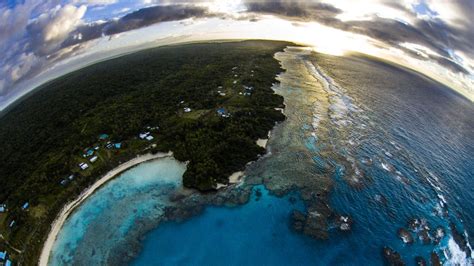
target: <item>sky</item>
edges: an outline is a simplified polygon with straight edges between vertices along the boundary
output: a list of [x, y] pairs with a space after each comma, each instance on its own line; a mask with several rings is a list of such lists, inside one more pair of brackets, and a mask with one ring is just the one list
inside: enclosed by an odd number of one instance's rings
[[352, 52], [359, 52], [385, 59], [420, 72], [448, 86], [474, 102], [474, 4], [472, 0], [301, 0], [73, 0], [0, 0], [0, 110], [43, 83], [77, 69], [101, 60], [142, 49], [161, 45], [193, 41], [239, 39], [269, 39], [290, 41], [309, 46], [316, 51], [336, 55], [343, 55]]

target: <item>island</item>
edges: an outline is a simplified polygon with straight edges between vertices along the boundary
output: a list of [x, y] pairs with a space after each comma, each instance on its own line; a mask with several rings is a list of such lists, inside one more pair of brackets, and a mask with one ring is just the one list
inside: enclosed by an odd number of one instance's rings
[[270, 129], [285, 118], [280, 109], [284, 107], [282, 97], [274, 93], [272, 86], [276, 81], [276, 77], [282, 70], [274, 55], [292, 43], [254, 40], [248, 41], [198, 43], [158, 47], [100, 62], [68, 74], [41, 86], [0, 115], [0, 176], [2, 186], [0, 190], [0, 251], [6, 251], [13, 261], [26, 265], [36, 264], [43, 244], [54, 220], [63, 207], [112, 169], [140, 155], [172, 152], [175, 159], [188, 163], [183, 178], [184, 186], [208, 193], [229, 182], [229, 176], [244, 169], [248, 162], [255, 160], [265, 152], [263, 145], [258, 145], [257, 140], [267, 138]]

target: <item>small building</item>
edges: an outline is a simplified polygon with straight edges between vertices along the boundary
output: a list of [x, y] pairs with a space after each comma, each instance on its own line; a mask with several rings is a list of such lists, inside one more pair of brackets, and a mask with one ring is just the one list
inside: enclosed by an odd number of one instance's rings
[[0, 252], [0, 261], [5, 260], [7, 256], [7, 251], [3, 251], [5, 252]]
[[117, 149], [121, 149], [122, 145], [122, 143], [118, 142], [120, 143], [114, 143], [114, 148]]
[[224, 108], [219, 108], [217, 111], [217, 113], [221, 116], [225, 114], [226, 112]]
[[95, 152], [96, 151], [100, 149], [100, 147], [98, 145], [94, 147]]
[[74, 176], [76, 175], [73, 174], [69, 175], [67, 179], [69, 179], [71, 181], [76, 177]]
[[222, 117], [226, 118], [230, 117], [230, 115], [226, 110], [225, 108], [220, 108], [217, 110], [217, 114]]
[[94, 153], [94, 149], [89, 148], [87, 149], [86, 149], [83, 155], [84, 158], [92, 156]]
[[3, 213], [7, 211], [7, 207], [6, 204], [0, 204], [0, 213]]
[[219, 90], [217, 91], [220, 96], [226, 96], [226, 93]]
[[148, 137], [150, 134], [150, 132], [143, 132], [145, 133], [140, 133], [139, 136], [140, 139], [144, 139]]
[[188, 107], [186, 107], [183, 109], [185, 113], [188, 113], [192, 111], [192, 109]]
[[92, 163], [94, 163], [96, 160], [97, 162], [98, 156], [93, 156], [92, 159], [91, 157], [89, 161]]
[[150, 135], [146, 137], [146, 140], [151, 141], [155, 138], [151, 135]]
[[79, 167], [82, 169], [80, 170], [85, 170], [89, 167], [87, 163], [82, 162], [82, 163], [79, 164]]
[[105, 140], [109, 138], [109, 135], [104, 133], [105, 134], [100, 134], [99, 136], [99, 140]]
[[22, 210], [27, 210], [29, 207], [29, 203], [27, 202], [25, 202], [22, 207]]
[[15, 225], [16, 221], [14, 220], [12, 220], [9, 225], [9, 228], [11, 228]]
[[11, 261], [7, 259], [5, 263], [5, 266], [11, 266], [12, 265]]
[[107, 141], [106, 148], [109, 149], [113, 148], [114, 145], [109, 141], [108, 143]]
[[64, 179], [60, 181], [60, 183], [62, 186], [66, 186], [68, 184], [68, 180]]

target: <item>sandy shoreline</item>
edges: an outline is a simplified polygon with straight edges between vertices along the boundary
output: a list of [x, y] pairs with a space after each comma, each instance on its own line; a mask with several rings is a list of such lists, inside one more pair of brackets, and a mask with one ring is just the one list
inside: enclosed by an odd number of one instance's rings
[[[271, 136], [271, 131], [272, 130], [268, 131], [267, 135], [268, 137], [264, 139], [258, 139], [256, 142], [257, 145], [263, 148], [266, 148], [267, 147], [267, 143], [269, 140]], [[279, 108], [274, 108], [277, 109]]]
[[48, 266], [49, 257], [58, 234], [66, 220], [76, 207], [80, 206], [81, 203], [96, 191], [96, 190], [119, 174], [126, 170], [144, 162], [160, 158], [172, 156], [172, 152], [165, 153], [149, 154], [139, 156], [118, 166], [110, 171], [102, 177], [91, 186], [85, 190], [74, 200], [64, 206], [52, 224], [51, 229], [45, 242], [38, 262], [39, 266]]

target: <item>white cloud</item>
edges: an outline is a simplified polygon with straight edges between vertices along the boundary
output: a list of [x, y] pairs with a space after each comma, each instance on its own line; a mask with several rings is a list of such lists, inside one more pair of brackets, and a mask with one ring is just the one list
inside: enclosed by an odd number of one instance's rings
[[77, 7], [70, 5], [63, 6], [65, 7], [58, 6], [54, 9], [48, 13], [43, 13], [38, 19], [38, 23], [43, 29], [43, 37], [45, 42], [57, 41], [61, 41], [65, 39], [70, 32], [79, 24], [87, 9], [88, 8], [84, 5]]

